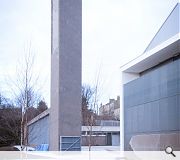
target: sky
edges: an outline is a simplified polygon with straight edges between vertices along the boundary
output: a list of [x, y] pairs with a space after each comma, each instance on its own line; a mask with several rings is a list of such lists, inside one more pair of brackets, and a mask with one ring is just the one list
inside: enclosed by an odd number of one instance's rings
[[[82, 0], [82, 58], [82, 83], [89, 84], [92, 86], [96, 85], [98, 79], [99, 83], [98, 87], [99, 91], [99, 102], [105, 103], [109, 102], [109, 98], [116, 98], [120, 91], [120, 67], [124, 64], [142, 53], [176, 4], [178, 0], [106, 0]], [[0, 0], [0, 84], [0, 92], [6, 95], [9, 95], [10, 91], [7, 84], [7, 77], [11, 77], [13, 80], [16, 76], [16, 70], [18, 63], [23, 57], [29, 47], [35, 55], [35, 72], [40, 74], [40, 78], [39, 82], [43, 85], [41, 92], [47, 103], [50, 104], [50, 66], [51, 44], [51, 0]]]
[[50, 66], [51, 44], [51, 0], [0, 0], [0, 62], [0, 91], [3, 95], [10, 96], [12, 91], [9, 86], [9, 82], [8, 84], [7, 81], [12, 81], [17, 79], [17, 68], [20, 62], [22, 62], [30, 47], [31, 52], [35, 55], [34, 68], [35, 76], [39, 73], [39, 82], [42, 88], [41, 93], [45, 100], [49, 105], [50, 75]]
[[107, 103], [110, 98], [116, 98], [120, 91], [120, 66], [133, 59], [138, 55], [142, 54], [153, 37], [172, 10], [178, 1], [176, 0], [119, 0], [84, 0], [83, 7], [83, 75], [83, 82], [87, 83], [96, 84], [97, 77], [99, 77], [100, 85], [100, 96], [103, 102], [103, 103]]

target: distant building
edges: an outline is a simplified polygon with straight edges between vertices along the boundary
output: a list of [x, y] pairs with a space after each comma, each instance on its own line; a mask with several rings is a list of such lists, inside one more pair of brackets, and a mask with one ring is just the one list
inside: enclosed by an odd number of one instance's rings
[[[92, 126], [92, 130], [91, 135], [92, 135], [91, 140], [91, 145], [94, 146], [119, 146], [120, 144], [120, 125], [119, 121], [113, 120], [97, 120], [95, 125]], [[82, 126], [82, 146], [87, 146], [89, 145], [90, 127], [91, 126]]]
[[109, 99], [109, 102], [107, 104], [103, 105], [101, 105], [101, 107], [99, 109], [99, 115], [102, 116], [109, 116], [113, 117], [118, 120], [120, 119], [120, 96], [117, 96], [117, 100], [113, 99]]

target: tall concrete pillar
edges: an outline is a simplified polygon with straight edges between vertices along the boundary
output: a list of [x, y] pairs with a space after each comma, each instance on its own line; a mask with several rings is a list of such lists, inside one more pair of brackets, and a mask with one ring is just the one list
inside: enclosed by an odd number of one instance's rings
[[82, 45], [82, 0], [52, 0], [52, 16], [51, 21], [52, 25], [51, 56], [51, 97], [50, 120], [50, 151], [65, 150], [79, 150], [81, 133], [81, 77]]

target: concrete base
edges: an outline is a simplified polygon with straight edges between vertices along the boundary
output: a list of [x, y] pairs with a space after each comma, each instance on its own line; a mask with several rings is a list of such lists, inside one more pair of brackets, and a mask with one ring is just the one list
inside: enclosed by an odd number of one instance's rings
[[167, 146], [171, 146], [175, 151], [180, 151], [180, 132], [176, 132], [178, 133], [161, 134], [156, 134], [140, 135], [134, 136], [132, 137], [130, 142], [131, 148], [135, 151], [164, 151]]

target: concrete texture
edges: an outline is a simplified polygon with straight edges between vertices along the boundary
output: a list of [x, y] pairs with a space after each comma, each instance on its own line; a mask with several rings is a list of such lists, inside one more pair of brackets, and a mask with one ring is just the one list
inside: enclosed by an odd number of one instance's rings
[[141, 151], [145, 150], [152, 151], [156, 150], [157, 151], [164, 151], [167, 146], [172, 146], [174, 151], [179, 151], [180, 149], [180, 132], [175, 133], [174, 131], [174, 133], [160, 134], [145, 134], [134, 136], [132, 137], [130, 142], [131, 148], [135, 151]]
[[[43, 144], [49, 144], [49, 129], [50, 125], [49, 121], [50, 113], [50, 109], [48, 109], [36, 117], [31, 120], [28, 124], [29, 131], [28, 134], [29, 141], [28, 141], [30, 146], [35, 146]], [[120, 139], [119, 141], [120, 135], [119, 136], [120, 131], [119, 124], [118, 126], [93, 126], [92, 129], [93, 133], [95, 133], [96, 135], [97, 136], [93, 135], [92, 138], [92, 145], [96, 145], [100, 146], [111, 145], [109, 144], [108, 143], [108, 137], [107, 135], [111, 136], [110, 140], [112, 141], [112, 145], [115, 146], [119, 145]], [[83, 134], [81, 139], [81, 143], [83, 146], [88, 145], [88, 141], [89, 139], [88, 135], [84, 134]], [[90, 126], [81, 126], [81, 129], [82, 133], [90, 131], [89, 130]], [[77, 148], [73, 148], [73, 150], [78, 149], [78, 144], [76, 144]], [[97, 135], [98, 132], [99, 135]], [[71, 141], [73, 140], [71, 139], [70, 139]], [[107, 123], [110, 124], [112, 123]], [[65, 137], [68, 138], [70, 137]], [[75, 137], [78, 138], [80, 137]]]
[[60, 136], [81, 136], [81, 77], [82, 43], [82, 4], [81, 0], [52, 0], [52, 36], [51, 71], [51, 97], [50, 120], [50, 128], [49, 132], [50, 136], [50, 150], [55, 151], [60, 149]]
[[[100, 136], [96, 135], [98, 136], [92, 136], [91, 139], [91, 145], [94, 146], [106, 146], [107, 144], [107, 138], [104, 134], [104, 136]], [[89, 146], [89, 138], [90, 140], [89, 136], [82, 136], [82, 145], [85, 146]]]

